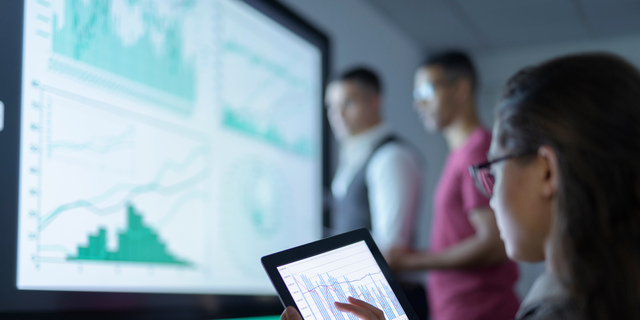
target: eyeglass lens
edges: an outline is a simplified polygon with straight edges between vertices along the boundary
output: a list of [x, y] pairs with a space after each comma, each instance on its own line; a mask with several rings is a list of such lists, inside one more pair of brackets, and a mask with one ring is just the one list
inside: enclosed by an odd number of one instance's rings
[[478, 171], [478, 181], [481, 185], [484, 191], [487, 196], [492, 196], [493, 194], [493, 189], [495, 182], [495, 177], [491, 174], [489, 170], [485, 169], [482, 169]]
[[415, 100], [430, 100], [434, 98], [435, 92], [433, 86], [427, 83], [423, 83], [418, 87], [414, 90], [413, 94]]

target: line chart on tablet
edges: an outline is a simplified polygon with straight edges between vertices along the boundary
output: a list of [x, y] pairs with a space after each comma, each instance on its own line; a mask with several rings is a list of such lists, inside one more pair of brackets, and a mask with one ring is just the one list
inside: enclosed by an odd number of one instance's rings
[[278, 270], [305, 320], [356, 320], [356, 316], [338, 311], [335, 307], [334, 302], [347, 302], [347, 298], [351, 296], [369, 303], [382, 310], [387, 320], [402, 319], [408, 319], [398, 300], [364, 241], [279, 267]]

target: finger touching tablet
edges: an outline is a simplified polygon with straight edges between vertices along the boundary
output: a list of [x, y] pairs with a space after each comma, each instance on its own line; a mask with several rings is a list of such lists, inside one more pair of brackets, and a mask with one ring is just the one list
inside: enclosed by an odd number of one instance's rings
[[295, 306], [305, 320], [355, 320], [356, 316], [336, 310], [335, 302], [348, 303], [347, 298], [352, 297], [362, 300], [382, 310], [386, 320], [418, 319], [407, 300], [368, 231], [363, 228], [262, 257], [262, 262], [284, 306]]

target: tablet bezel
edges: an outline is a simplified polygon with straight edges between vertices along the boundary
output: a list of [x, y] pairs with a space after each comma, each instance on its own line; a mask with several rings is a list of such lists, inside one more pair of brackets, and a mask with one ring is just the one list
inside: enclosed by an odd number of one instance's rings
[[306, 244], [262, 257], [261, 261], [271, 281], [277, 292], [284, 307], [292, 306], [298, 310], [298, 307], [286, 286], [283, 279], [278, 271], [278, 267], [349, 245], [362, 241], [364, 241], [369, 249], [392, 290], [404, 310], [407, 317], [411, 320], [418, 320], [418, 318], [384, 258], [373, 240], [369, 231], [364, 228], [345, 233]]

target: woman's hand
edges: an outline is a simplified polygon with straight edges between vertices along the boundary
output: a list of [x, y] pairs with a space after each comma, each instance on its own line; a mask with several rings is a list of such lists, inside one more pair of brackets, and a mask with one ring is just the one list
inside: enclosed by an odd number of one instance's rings
[[[335, 302], [335, 306], [339, 311], [346, 312], [350, 313], [359, 318], [365, 320], [383, 320], [385, 319], [383, 311], [363, 301], [351, 297], [348, 298], [349, 304], [343, 303]], [[286, 319], [289, 320], [296, 320], [294, 319]]]
[[[348, 297], [348, 303], [334, 302], [338, 311], [350, 313], [359, 318], [365, 320], [385, 320], [383, 311], [363, 301], [356, 299], [352, 297]], [[303, 320], [301, 316], [295, 308], [288, 306], [284, 311], [281, 316], [280, 320]]]
[[290, 307], [287, 307], [281, 315], [281, 316], [280, 320], [303, 320], [301, 316], [298, 312], [294, 307], [288, 306]]

